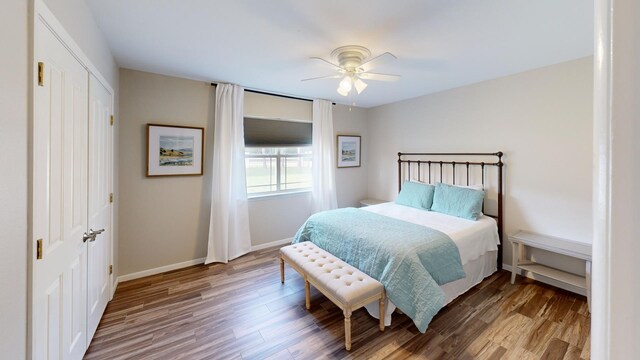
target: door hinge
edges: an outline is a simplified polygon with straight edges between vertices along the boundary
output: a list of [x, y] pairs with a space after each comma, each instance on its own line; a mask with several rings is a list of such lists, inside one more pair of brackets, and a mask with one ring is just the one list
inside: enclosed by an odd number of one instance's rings
[[114, 117], [112, 114], [110, 117], [110, 125], [113, 126], [114, 124]]
[[42, 246], [43, 241], [42, 239], [38, 239], [37, 242], [36, 255], [37, 259], [42, 259], [43, 257], [43, 250]]
[[44, 63], [42, 62], [38, 62], [38, 85], [40, 86], [44, 86]]
[[109, 275], [113, 274], [113, 265], [110, 265], [109, 268]]
[[110, 203], [113, 203], [114, 199], [114, 197], [113, 193], [110, 193], [109, 200]]

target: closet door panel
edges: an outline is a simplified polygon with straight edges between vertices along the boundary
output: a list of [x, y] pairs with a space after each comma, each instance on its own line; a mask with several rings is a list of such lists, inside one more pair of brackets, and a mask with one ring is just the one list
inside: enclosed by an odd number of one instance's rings
[[112, 107], [113, 99], [112, 94], [94, 77], [90, 75], [89, 131], [89, 227], [94, 230], [105, 230], [95, 237], [95, 241], [89, 241], [88, 246], [88, 333], [90, 339], [96, 330], [111, 294], [111, 276], [109, 270], [111, 264], [112, 216], [112, 204], [110, 200], [112, 189], [112, 159], [113, 127], [110, 120], [113, 111]]
[[37, 359], [81, 359], [87, 346], [86, 320], [87, 247], [82, 238], [88, 226], [87, 208], [88, 136], [88, 72], [38, 17], [35, 24], [34, 50], [35, 64], [41, 63], [42, 79], [36, 73], [34, 88], [33, 159], [32, 179], [33, 193], [33, 237], [34, 245], [32, 309], [33, 357]]

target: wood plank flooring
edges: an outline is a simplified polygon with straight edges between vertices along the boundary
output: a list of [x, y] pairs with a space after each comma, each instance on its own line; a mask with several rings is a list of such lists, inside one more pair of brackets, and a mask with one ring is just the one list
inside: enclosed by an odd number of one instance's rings
[[201, 265], [122, 283], [118, 287], [114, 298], [110, 303], [84, 359], [297, 359], [340, 358], [375, 359], [589, 359], [590, 319], [585, 298], [559, 289], [519, 277], [515, 285], [509, 283], [510, 273], [504, 271], [494, 274], [441, 310], [423, 335], [406, 315], [394, 313], [392, 325], [383, 332], [378, 331], [377, 322], [362, 309], [352, 315], [352, 351], [344, 350], [343, 316], [341, 311], [317, 291], [312, 290], [312, 310], [304, 309], [304, 281], [287, 266], [285, 286], [280, 284], [278, 252], [276, 248], [250, 253], [227, 264]]

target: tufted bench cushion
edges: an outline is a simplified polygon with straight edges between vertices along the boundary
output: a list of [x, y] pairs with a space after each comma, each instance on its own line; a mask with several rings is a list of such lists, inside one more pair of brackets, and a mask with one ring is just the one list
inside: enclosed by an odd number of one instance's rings
[[376, 280], [352, 266], [334, 256], [309, 241], [284, 247], [281, 251], [287, 262], [296, 264], [308, 277], [313, 279], [316, 287], [320, 287], [333, 295], [341, 304], [348, 305], [354, 305], [364, 300], [380, 294], [383, 290], [383, 285]]
[[[310, 309], [309, 283], [311, 284], [343, 310], [345, 317], [345, 345], [348, 351], [350, 347], [350, 317], [352, 312], [365, 305], [379, 299], [381, 309], [379, 313], [383, 314], [384, 300], [384, 288], [381, 283], [310, 242], [303, 242], [281, 248], [281, 280], [284, 284], [284, 263], [287, 263], [304, 277], [305, 283], [306, 307]], [[384, 330], [384, 317], [380, 319], [380, 331]]]

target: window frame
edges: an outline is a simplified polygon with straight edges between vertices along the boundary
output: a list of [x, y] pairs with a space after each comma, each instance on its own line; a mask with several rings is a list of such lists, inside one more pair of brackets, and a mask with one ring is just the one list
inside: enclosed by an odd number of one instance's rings
[[[308, 187], [292, 189], [281, 189], [288, 184], [297, 184], [301, 182], [291, 183], [286, 182], [287, 172], [287, 166], [282, 166], [284, 161], [289, 158], [301, 158], [304, 160], [312, 161], [312, 154], [282, 154], [280, 151], [288, 146], [245, 146], [245, 176], [247, 179], [247, 173], [248, 173], [246, 165], [248, 159], [275, 159], [276, 168], [275, 177], [275, 182], [271, 181], [272, 171], [270, 171], [270, 184], [266, 185], [258, 185], [252, 187], [260, 187], [267, 186], [271, 187], [275, 185], [276, 190], [250, 193], [249, 190], [250, 187], [247, 180], [246, 188], [247, 192], [247, 198], [262, 198], [285, 195], [308, 193], [312, 191], [312, 185], [310, 182]], [[249, 155], [246, 151], [248, 149], [276, 149], [276, 154], [261, 154]], [[292, 146], [296, 148], [309, 148], [311, 151], [311, 145]], [[285, 182], [282, 182], [283, 169], [284, 167], [284, 178]]]

